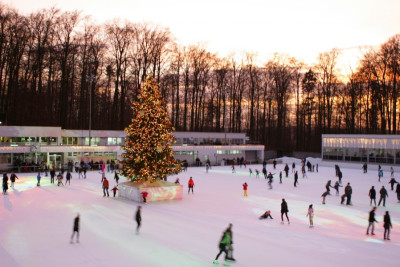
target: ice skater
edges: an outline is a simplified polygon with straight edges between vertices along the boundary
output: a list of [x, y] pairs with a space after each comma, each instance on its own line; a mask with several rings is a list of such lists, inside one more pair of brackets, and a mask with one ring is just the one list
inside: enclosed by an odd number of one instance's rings
[[289, 167], [287, 163], [284, 168], [285, 173], [285, 177], [288, 178]]
[[313, 205], [311, 204], [310, 203], [306, 217], [308, 216], [309, 218], [310, 228], [314, 227], [313, 226], [313, 220], [314, 214]]
[[105, 176], [104, 176], [102, 180], [103, 180], [102, 184], [103, 190], [103, 195], [104, 193], [103, 197], [105, 197], [107, 193], [107, 198], [108, 196], [109, 198], [109, 194], [108, 190], [109, 186], [109, 182]]
[[116, 171], [114, 175], [114, 178], [118, 186], [119, 180], [119, 175], [117, 171]]
[[326, 196], [330, 195], [329, 191], [326, 191], [321, 195], [322, 199], [322, 204], [326, 204], [325, 200], [326, 198]]
[[236, 173], [235, 166], [233, 162], [231, 169], [232, 167], [232, 173]]
[[7, 195], [8, 185], [8, 179], [9, 179], [6, 172], [4, 172], [3, 175], [2, 185], [3, 191], [3, 195]]
[[37, 186], [40, 186], [41, 175], [40, 170], [37, 175]]
[[61, 172], [57, 175], [57, 186], [61, 186], [60, 185], [64, 186], [63, 181], [63, 176]]
[[260, 220], [265, 219], [269, 219], [267, 218], [273, 219], [271, 215], [271, 211], [269, 210], [267, 210], [264, 214], [259, 217]]
[[369, 191], [370, 202], [370, 206], [372, 205], [372, 201], [374, 201], [374, 205], [376, 206], [376, 191], [374, 187], [373, 185]]
[[399, 203], [400, 201], [400, 183], [398, 183], [396, 187], [396, 191], [395, 191], [397, 194], [397, 198]]
[[396, 178], [392, 177], [389, 182], [389, 183], [391, 186], [391, 191], [395, 190], [394, 189], [394, 184], [399, 183], [394, 179]]
[[230, 248], [232, 244], [232, 224], [229, 224], [229, 227], [225, 230], [219, 243], [219, 252], [216, 256], [215, 260], [213, 262], [214, 264], [218, 264], [218, 259], [220, 255], [224, 252], [225, 254], [225, 259], [224, 264], [225, 266], [229, 266], [229, 264], [227, 260], [229, 259], [228, 255], [228, 251]]
[[390, 234], [390, 229], [392, 228], [391, 219], [388, 211], [386, 211], [383, 219], [384, 221], [384, 240], [390, 240], [389, 236]]
[[384, 187], [383, 185], [380, 191], [380, 199], [378, 203], [378, 205], [379, 207], [382, 201], [383, 201], [383, 205], [385, 208], [386, 197], [387, 199], [388, 195], [387, 191]]
[[340, 182], [336, 181], [334, 187], [332, 187], [336, 190], [336, 194], [338, 197], [339, 193], [339, 187], [343, 187], [338, 183]]
[[193, 180], [191, 176], [188, 182], [188, 195], [191, 189], [193, 195], [194, 192], [193, 191], [194, 184], [195, 185]]
[[67, 171], [66, 178], [66, 183], [65, 184], [69, 183], [68, 184], [70, 185], [70, 181], [72, 177], [71, 173], [69, 172], [71, 171]]
[[267, 177], [268, 181], [269, 189], [273, 189], [272, 185], [273, 181], [273, 177], [274, 173], [273, 175], [270, 171]]
[[135, 216], [135, 218], [137, 225], [136, 230], [136, 234], [139, 234], [139, 230], [141, 226], [141, 219], [142, 221], [141, 214], [141, 206], [138, 206], [137, 209]]
[[256, 178], [259, 178], [259, 172], [256, 168], [255, 173], [256, 171]]
[[280, 184], [282, 184], [282, 171], [280, 171], [279, 176]]
[[379, 169], [378, 174], [378, 179], [379, 183], [380, 181], [383, 176], [383, 170], [381, 169]]
[[393, 179], [394, 175], [394, 171], [393, 167], [390, 167], [391, 176]]
[[283, 200], [282, 198], [281, 209], [281, 221], [282, 225], [284, 223], [283, 216], [284, 215], [286, 216], [288, 223], [289, 225], [290, 223], [288, 216], [288, 212], [289, 212], [287, 203], [284, 198]]
[[241, 186], [243, 186], [244, 196], [248, 196], [247, 193], [248, 184], [246, 182]]
[[76, 233], [76, 243], [79, 243], [79, 230], [80, 218], [80, 214], [78, 213], [74, 220], [73, 227], [73, 232], [71, 236], [71, 239], [70, 243], [73, 243], [73, 239]]
[[117, 186], [115, 186], [110, 190], [114, 193], [113, 194], [114, 199], [116, 197], [116, 193], [118, 190]]
[[345, 195], [347, 199], [346, 204], [347, 205], [352, 205], [351, 202], [352, 190], [352, 186], [351, 188], [350, 183], [347, 183], [347, 186], [345, 188]]
[[253, 174], [253, 172], [251, 168], [249, 168], [249, 176], [252, 176]]
[[369, 217], [368, 221], [369, 223], [367, 228], [366, 235], [369, 235], [369, 231], [371, 227], [371, 235], [375, 235], [374, 232], [374, 227], [375, 229], [374, 223], [378, 221], [375, 219], [375, 215], [376, 207], [372, 207], [374, 208], [369, 212]]
[[18, 179], [19, 179], [13, 171], [10, 176], [11, 186], [11, 188], [15, 189], [14, 188], [14, 184], [17, 178]]
[[180, 181], [178, 177], [177, 179], [176, 177], [175, 184], [180, 185]]
[[331, 185], [331, 180], [328, 180], [328, 181], [325, 187], [326, 187], [326, 190], [330, 196], [330, 188], [332, 187], [333, 188]]
[[296, 187], [298, 183], [298, 175], [297, 171], [295, 171], [294, 178], [294, 187]]
[[147, 203], [147, 200], [148, 192], [144, 192], [146, 191], [142, 192], [141, 191], [143, 202], [146, 203]]

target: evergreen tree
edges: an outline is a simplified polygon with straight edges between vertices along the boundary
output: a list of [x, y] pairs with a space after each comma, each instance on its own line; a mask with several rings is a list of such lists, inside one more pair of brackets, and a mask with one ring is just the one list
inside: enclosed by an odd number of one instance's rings
[[131, 180], [136, 182], [143, 181], [148, 181], [152, 182], [160, 178], [164, 178], [171, 174], [180, 172], [180, 165], [175, 160], [171, 144], [176, 142], [175, 138], [172, 134], [173, 128], [168, 115], [166, 106], [162, 98], [157, 84], [153, 78], [147, 78], [138, 92], [137, 101], [132, 104], [133, 114], [132, 122], [125, 130], [127, 135], [123, 148], [126, 152], [122, 154], [123, 162], [122, 174]]

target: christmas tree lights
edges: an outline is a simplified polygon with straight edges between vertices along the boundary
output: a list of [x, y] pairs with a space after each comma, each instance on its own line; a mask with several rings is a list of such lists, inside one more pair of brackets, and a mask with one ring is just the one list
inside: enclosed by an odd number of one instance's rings
[[158, 179], [162, 179], [166, 177], [170, 174], [175, 174], [180, 172], [180, 164], [176, 162], [171, 144], [176, 142], [175, 138], [172, 134], [173, 128], [168, 115], [167, 110], [157, 85], [153, 78], [148, 77], [138, 92], [138, 100], [132, 104], [133, 116], [131, 124], [125, 129], [126, 135], [125, 145], [122, 148], [126, 151], [122, 155], [123, 161], [122, 174], [134, 182], [147, 181], [152, 182]]

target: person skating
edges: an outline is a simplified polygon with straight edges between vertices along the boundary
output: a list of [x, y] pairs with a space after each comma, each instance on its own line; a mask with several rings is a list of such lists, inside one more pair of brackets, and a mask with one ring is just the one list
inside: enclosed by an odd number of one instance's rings
[[218, 264], [218, 259], [220, 255], [224, 252], [225, 254], [225, 258], [224, 265], [227, 266], [230, 264], [227, 261], [229, 257], [228, 256], [228, 249], [229, 251], [231, 244], [232, 246], [232, 233], [231, 228], [232, 230], [232, 224], [229, 224], [229, 227], [225, 230], [219, 243], [219, 252], [216, 256], [215, 260], [213, 262], [214, 264]]
[[400, 201], [400, 183], [398, 183], [396, 187], [396, 191], [395, 191], [397, 194], [397, 198], [399, 203]]
[[265, 179], [267, 178], [267, 172], [266, 168], [263, 168], [262, 171], [263, 174]]
[[346, 204], [347, 205], [351, 205], [352, 188], [350, 185], [350, 184], [349, 182], [345, 188], [345, 194], [347, 199]]
[[370, 202], [370, 206], [372, 205], [372, 201], [374, 201], [374, 205], [376, 206], [376, 191], [374, 187], [373, 185], [369, 191]]
[[119, 176], [118, 172], [115, 172], [114, 177], [115, 180], [118, 186], [119, 180]]
[[273, 219], [271, 215], [271, 211], [269, 210], [267, 210], [264, 214], [259, 217], [260, 221], [262, 219], [269, 219], [267, 218]]
[[3, 175], [2, 186], [3, 190], [3, 194], [6, 195], [7, 195], [8, 185], [8, 179], [9, 179], [6, 172], [4, 172]]
[[274, 158], [273, 163], [273, 169], [276, 169], [277, 162]]
[[288, 212], [289, 212], [287, 203], [284, 198], [283, 200], [282, 198], [281, 209], [281, 218], [282, 224], [284, 223], [283, 216], [284, 215], [286, 216], [288, 223], [289, 225], [290, 223], [288, 216]]
[[15, 189], [14, 188], [14, 184], [17, 178], [18, 179], [19, 179], [13, 171], [10, 176], [11, 186], [11, 188]]
[[117, 186], [115, 186], [110, 190], [114, 193], [113, 194], [114, 199], [116, 197], [116, 193], [118, 190]]
[[308, 216], [309, 218], [310, 228], [314, 227], [313, 226], [313, 218], [314, 214], [313, 205], [311, 204], [310, 203], [306, 217]]
[[332, 187], [333, 188], [331, 185], [331, 180], [328, 180], [328, 181], [325, 187], [326, 187], [326, 190], [330, 196], [330, 188]]
[[386, 197], [388, 197], [388, 195], [387, 191], [384, 187], [383, 185], [380, 191], [380, 199], [378, 203], [378, 205], [379, 207], [383, 199], [383, 205], [385, 208]]
[[386, 211], [383, 219], [384, 223], [384, 240], [390, 240], [389, 236], [390, 234], [390, 229], [392, 228], [391, 219], [388, 211]]
[[342, 173], [339, 169], [338, 174], [338, 178], [339, 184], [343, 184], [342, 183], [343, 174]]
[[193, 191], [194, 184], [195, 185], [193, 180], [191, 176], [188, 182], [188, 195], [191, 189], [193, 195], [194, 192]]
[[326, 204], [325, 201], [327, 195], [330, 195], [329, 191], [326, 191], [321, 195], [322, 199], [322, 204]]
[[395, 177], [392, 177], [389, 182], [389, 183], [391, 186], [391, 191], [395, 190], [394, 189], [394, 184], [399, 183], [393, 178]]
[[253, 172], [251, 168], [249, 168], [249, 176], [252, 176], [253, 174]]
[[236, 173], [235, 166], [233, 163], [231, 169], [232, 167], [232, 173]]
[[391, 176], [393, 179], [394, 175], [394, 171], [393, 167], [390, 167]]
[[378, 179], [379, 183], [380, 181], [383, 176], [383, 171], [381, 168], [378, 172]]
[[288, 178], [289, 167], [287, 163], [284, 168], [285, 173], [285, 177]]
[[246, 182], [241, 186], [243, 186], [244, 196], [247, 196], [247, 191], [248, 185]]
[[50, 178], [51, 178], [50, 182], [54, 184], [54, 180], [55, 176], [56, 173], [54, 168], [53, 167], [50, 171]]
[[80, 218], [80, 214], [78, 213], [74, 220], [73, 227], [73, 232], [71, 236], [71, 241], [69, 242], [73, 243], [73, 238], [75, 235], [76, 233], [76, 243], [79, 243], [79, 230]]
[[367, 228], [366, 235], [369, 235], [369, 231], [371, 227], [371, 235], [375, 235], [374, 232], [374, 223], [378, 221], [375, 219], [375, 215], [376, 207], [372, 207], [374, 208], [369, 212], [369, 217], [368, 221], [369, 223]]
[[294, 187], [297, 187], [298, 181], [298, 175], [297, 170], [294, 175]]
[[294, 173], [295, 169], [295, 163], [293, 161], [292, 166], [292, 173]]
[[103, 190], [103, 195], [104, 193], [103, 197], [105, 197], [107, 193], [107, 198], [108, 196], [109, 198], [109, 194], [108, 190], [109, 186], [109, 182], [105, 176], [104, 176], [102, 180], [103, 180], [102, 184]]
[[259, 172], [256, 168], [255, 173], [256, 171], [256, 178], [259, 178]]
[[37, 175], [37, 186], [40, 186], [41, 175], [40, 170]]
[[136, 234], [139, 234], [139, 230], [141, 226], [141, 219], [142, 221], [141, 212], [141, 206], [138, 206], [137, 209], [135, 216], [135, 218], [137, 225], [136, 230]]
[[66, 178], [66, 185], [68, 183], [70, 186], [70, 181], [72, 177], [71, 173], [69, 172], [71, 171], [67, 171]]
[[63, 185], [64, 187], [63, 180], [63, 176], [61, 172], [57, 175], [57, 186]]
[[142, 192], [141, 191], [143, 202], [146, 203], [147, 203], [147, 200], [148, 192], [144, 192], [146, 191]]
[[178, 177], [177, 179], [176, 177], [175, 184], [180, 185], [180, 181]]
[[334, 187], [332, 187], [336, 190], [336, 194], [338, 197], [339, 193], [339, 187], [342, 187], [338, 181], [336, 181]]
[[272, 185], [273, 181], [273, 175], [270, 171], [267, 177], [268, 181], [269, 189], [273, 189]]
[[367, 173], [367, 163], [364, 163], [362, 169], [363, 169], [363, 173]]

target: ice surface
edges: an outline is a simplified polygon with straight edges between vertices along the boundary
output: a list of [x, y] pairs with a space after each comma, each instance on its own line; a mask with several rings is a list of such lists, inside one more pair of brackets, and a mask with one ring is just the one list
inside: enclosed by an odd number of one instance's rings
[[[277, 170], [272, 170], [272, 164], [267, 164], [267, 170], [275, 174], [272, 191], [268, 189], [267, 181], [261, 175], [262, 164], [236, 168], [236, 173], [232, 175], [231, 166], [214, 167], [207, 173], [204, 167], [190, 169], [167, 179], [174, 182], [177, 176], [184, 186], [184, 200], [142, 204], [142, 227], [139, 235], [135, 234], [136, 223], [133, 219], [138, 203], [111, 197], [104, 199], [101, 186], [101, 173], [89, 172], [86, 179], [79, 180], [75, 172], [70, 186], [58, 187], [49, 183], [49, 177], [42, 177], [42, 186], [36, 188], [36, 174], [17, 174], [20, 178], [6, 196], [0, 196], [3, 202], [0, 206], [0, 266], [211, 266], [218, 251], [218, 244], [223, 231], [229, 223], [233, 223], [234, 256], [238, 261], [231, 266], [355, 266], [359, 264], [366, 266], [398, 266], [400, 207], [394, 191], [390, 191], [389, 178], [389, 166], [385, 166], [384, 179], [379, 183], [376, 169], [363, 174], [359, 163], [343, 169], [343, 186], [350, 182], [353, 188], [353, 206], [340, 206], [340, 197], [335, 195], [334, 189], [323, 206], [321, 195], [324, 191], [327, 180], [335, 181], [333, 163], [319, 165], [319, 172], [307, 173], [308, 178], [301, 178], [300, 163], [296, 159], [284, 158], [282, 164], [277, 164]], [[373, 184], [378, 192], [383, 184], [388, 190], [389, 197], [385, 208], [378, 207], [377, 213], [376, 236], [365, 236], [369, 209], [368, 191]], [[293, 173], [289, 170], [289, 178], [283, 178], [283, 184], [279, 184], [278, 175], [287, 161], [290, 167], [292, 162], [296, 162], [296, 168], [299, 172], [299, 184], [296, 189], [293, 185]], [[393, 227], [390, 241], [383, 241], [382, 217], [386, 210], [390, 211]], [[69, 244], [74, 218], [79, 211], [81, 218], [80, 244]], [[288, 202], [291, 225], [280, 223], [280, 204], [283, 197]], [[309, 228], [307, 214], [308, 206], [314, 204], [314, 228]], [[191, 175], [195, 181], [194, 194], [187, 195], [187, 182]], [[273, 220], [258, 220], [259, 216], [267, 209], [271, 210]], [[260, 179], [249, 175], [248, 167], [260, 170]], [[248, 182], [248, 197], [243, 197], [242, 183]], [[112, 173], [107, 173], [111, 189], [115, 183]], [[400, 183], [400, 175], [396, 172], [395, 177]], [[223, 258], [222, 254], [219, 261], [222, 267]], [[341, 186], [340, 194], [345, 190]]]

